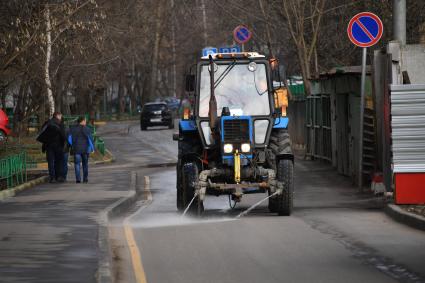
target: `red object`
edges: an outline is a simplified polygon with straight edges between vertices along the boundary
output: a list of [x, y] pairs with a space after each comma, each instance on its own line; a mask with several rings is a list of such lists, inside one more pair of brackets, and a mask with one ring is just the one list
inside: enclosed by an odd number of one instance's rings
[[0, 109], [0, 131], [2, 131], [7, 135], [9, 135], [11, 131], [8, 124], [9, 124], [9, 120], [8, 117], [3, 110]]
[[208, 152], [205, 150], [204, 149], [202, 163], [208, 165]]
[[425, 204], [425, 173], [395, 173], [395, 204]]
[[383, 177], [382, 173], [375, 173], [372, 179], [372, 182], [377, 183], [382, 183], [383, 181]]
[[[373, 13], [369, 12], [363, 12], [356, 14], [349, 22], [347, 30], [348, 36], [351, 42], [357, 46], [362, 47], [370, 47], [374, 45], [379, 41], [382, 36], [383, 32], [383, 24], [381, 20], [378, 16]], [[369, 33], [365, 27], [360, 23], [359, 19], [363, 17], [368, 17], [372, 19], [377, 22], [378, 28], [378, 32], [376, 36], [375, 37]], [[358, 41], [353, 35], [353, 26], [355, 23], [359, 24], [371, 40], [371, 41], [366, 43]]]

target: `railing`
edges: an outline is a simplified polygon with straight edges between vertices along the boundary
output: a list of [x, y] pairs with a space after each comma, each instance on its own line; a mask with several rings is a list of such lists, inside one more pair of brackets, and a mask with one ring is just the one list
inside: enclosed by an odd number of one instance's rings
[[105, 144], [102, 138], [101, 138], [97, 136], [95, 138], [95, 146], [98, 151], [103, 155], [105, 155]]
[[103, 155], [105, 155], [105, 144], [102, 138], [97, 135], [96, 128], [94, 125], [87, 125], [87, 126], [91, 131], [92, 136], [94, 140], [94, 145], [96, 150], [97, 150]]
[[331, 104], [329, 95], [322, 94], [324, 95], [312, 95], [307, 97], [306, 112], [306, 136], [307, 148], [306, 155], [312, 157], [329, 161], [332, 162], [332, 145], [331, 122]]
[[16, 154], [0, 159], [0, 189], [10, 188], [21, 184], [27, 181], [27, 156], [25, 151], [20, 153]]

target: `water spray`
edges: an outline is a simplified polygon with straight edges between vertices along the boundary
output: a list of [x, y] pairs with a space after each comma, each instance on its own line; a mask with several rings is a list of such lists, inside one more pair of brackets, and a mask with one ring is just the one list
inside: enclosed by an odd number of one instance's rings
[[187, 213], [190, 207], [194, 201], [195, 199], [198, 195], [198, 191], [196, 191], [193, 198], [192, 199], [188, 205], [185, 209], [182, 215], [183, 218]]
[[251, 211], [257, 207], [259, 205], [270, 198], [278, 194], [281, 194], [282, 192], [282, 190], [280, 189], [278, 190], [272, 194], [261, 200], [254, 204], [250, 207], [236, 216], [236, 219], [238, 219], [246, 215]]

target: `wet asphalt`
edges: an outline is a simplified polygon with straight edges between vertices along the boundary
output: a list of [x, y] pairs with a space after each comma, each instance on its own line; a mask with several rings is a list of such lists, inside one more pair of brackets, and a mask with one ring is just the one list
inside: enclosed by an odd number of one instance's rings
[[[152, 202], [139, 201], [127, 214], [140, 254], [147, 281], [152, 282], [425, 282], [425, 233], [395, 222], [383, 213], [381, 200], [374, 199], [369, 195], [359, 194], [346, 178], [338, 175], [327, 164], [297, 159], [295, 169], [295, 213], [289, 217], [279, 217], [268, 212], [266, 202], [241, 219], [234, 218], [266, 195], [248, 195], [232, 211], [226, 197], [208, 197], [205, 203], [206, 213], [202, 218], [180, 217], [175, 206], [175, 168], [160, 166], [176, 162], [177, 148], [171, 138], [173, 130], [158, 128], [141, 132], [137, 122], [110, 123], [99, 131], [117, 160], [113, 164], [90, 167], [90, 182], [86, 187], [70, 182], [61, 186], [45, 184], [0, 203], [0, 282], [96, 282], [96, 274], [99, 261], [98, 238], [98, 216], [101, 211], [128, 192], [131, 172], [135, 171], [141, 184], [145, 175], [150, 177]], [[123, 218], [116, 218], [110, 225], [110, 242], [115, 262], [113, 272], [119, 282], [136, 282], [127, 242], [122, 231]]]
[[[295, 165], [295, 210], [291, 217], [280, 217], [268, 212], [266, 202], [241, 219], [234, 218], [266, 195], [247, 195], [235, 209], [230, 209], [227, 197], [208, 196], [205, 205], [206, 212], [202, 218], [181, 217], [175, 207], [175, 168], [162, 168], [138, 173], [150, 177], [150, 189], [153, 199], [150, 204], [143, 203], [132, 212], [130, 224], [134, 233], [147, 281], [151, 283], [174, 282], [355, 282], [425, 282], [425, 233], [395, 222], [382, 212], [384, 201], [367, 194], [359, 194], [346, 177], [339, 176], [328, 164], [304, 160], [297, 158]], [[136, 282], [128, 249], [128, 244], [119, 229], [123, 219], [119, 219], [111, 225], [116, 228], [111, 237], [117, 262], [115, 271], [118, 282]], [[171, 140], [172, 130], [165, 130], [141, 132], [134, 126], [131, 134], [141, 142], [141, 147], [155, 148], [161, 158], [176, 155], [176, 145]]]
[[99, 241], [99, 233], [100, 213], [109, 206], [121, 198], [127, 196], [130, 185], [130, 173], [139, 170], [138, 165], [147, 163], [154, 164], [156, 160], [162, 163], [168, 160], [165, 156], [162, 160], [152, 147], [141, 147], [140, 141], [129, 133], [129, 125], [134, 122], [117, 123], [109, 123], [98, 130], [98, 134], [105, 138], [106, 146], [117, 156], [117, 161], [111, 164], [89, 166], [89, 184], [76, 184], [73, 172], [73, 168], [69, 168], [69, 175], [68, 182], [63, 184], [44, 184], [25, 191], [0, 203], [0, 283], [29, 282], [51, 283], [66, 282], [96, 282], [97, 275], [100, 258]]

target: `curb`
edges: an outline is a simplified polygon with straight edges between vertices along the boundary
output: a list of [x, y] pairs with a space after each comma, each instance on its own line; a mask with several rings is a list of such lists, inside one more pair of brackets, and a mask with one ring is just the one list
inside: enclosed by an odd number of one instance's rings
[[0, 201], [2, 201], [10, 197], [12, 197], [16, 195], [16, 194], [20, 192], [28, 189], [40, 184], [47, 182], [48, 178], [48, 176], [43, 176], [25, 183], [10, 189], [0, 191]]
[[405, 211], [396, 205], [392, 204], [388, 204], [385, 208], [384, 210], [386, 213], [388, 215], [398, 222], [402, 223], [411, 227], [425, 231], [425, 217], [424, 217], [411, 213]]
[[136, 203], [140, 198], [143, 193], [137, 189], [137, 175], [136, 171], [131, 171], [130, 191], [129, 191], [127, 196], [123, 197], [112, 204], [102, 211], [99, 216], [100, 220], [99, 222], [98, 237], [99, 256], [98, 269], [96, 275], [96, 279], [98, 283], [110, 283], [115, 282], [114, 274], [111, 271], [113, 266], [112, 257], [112, 252], [109, 240], [109, 231], [108, 224], [110, 219], [119, 215], [126, 211]]

